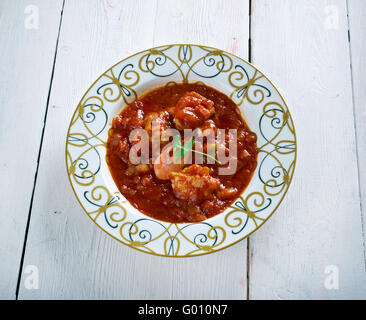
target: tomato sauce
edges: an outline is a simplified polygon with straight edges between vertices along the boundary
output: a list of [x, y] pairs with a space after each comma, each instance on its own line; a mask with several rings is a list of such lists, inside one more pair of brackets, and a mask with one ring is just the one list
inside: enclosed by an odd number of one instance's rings
[[[174, 223], [195, 222], [201, 221], [216, 215], [224, 210], [235, 201], [249, 183], [257, 164], [257, 152], [256, 136], [249, 128], [242, 117], [237, 106], [230, 98], [213, 88], [200, 84], [169, 84], [169, 85], [152, 90], [130, 104], [119, 114], [113, 120], [108, 139], [106, 159], [113, 178], [119, 190], [133, 206], [143, 213], [156, 219]], [[220, 163], [194, 165], [185, 165], [174, 173], [170, 173], [165, 177], [158, 174], [157, 167], [151, 158], [148, 164], [132, 164], [129, 158], [129, 152], [133, 144], [128, 137], [133, 129], [141, 128], [149, 131], [151, 118], [161, 123], [162, 130], [167, 127], [176, 129], [183, 134], [183, 129], [202, 127], [206, 125], [213, 126], [219, 129], [237, 129], [237, 164], [236, 171], [230, 175], [219, 174]]]

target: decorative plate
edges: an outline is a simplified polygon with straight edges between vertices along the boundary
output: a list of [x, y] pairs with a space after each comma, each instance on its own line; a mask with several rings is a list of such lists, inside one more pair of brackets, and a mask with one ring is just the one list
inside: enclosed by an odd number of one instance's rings
[[[296, 140], [294, 124], [286, 104], [282, 97], [270, 80], [248, 62], [227, 52], [207, 46], [180, 44], [152, 48], [135, 54], [117, 63], [98, 78], [85, 93], [74, 113], [67, 133], [66, 150], [67, 173], [73, 190], [80, 204], [90, 219], [110, 236], [135, 249], [152, 254], [170, 257], [186, 257], [211, 253], [227, 247], [245, 238], [259, 228], [275, 211], [284, 197], [290, 184], [294, 171], [296, 159]], [[130, 205], [117, 189], [105, 160], [107, 138], [112, 119], [129, 103], [146, 92], [171, 82], [182, 83], [198, 81], [215, 88], [231, 97], [240, 109], [251, 130], [257, 134], [259, 151], [257, 168], [249, 185], [237, 200], [225, 211], [200, 223], [186, 223], [178, 224], [163, 222], [146, 216]]]

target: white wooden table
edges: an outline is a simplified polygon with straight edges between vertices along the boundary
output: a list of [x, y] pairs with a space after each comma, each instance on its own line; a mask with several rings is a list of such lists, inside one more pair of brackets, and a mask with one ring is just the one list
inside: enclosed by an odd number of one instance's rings
[[[105, 0], [0, 0], [0, 279], [0, 299], [337, 299], [366, 298], [365, 234], [366, 224], [366, 1], [359, 0]], [[197, 43], [217, 47], [249, 59], [273, 81], [284, 95], [294, 119], [298, 142], [298, 159], [293, 182], [286, 197], [274, 216], [259, 230], [248, 239], [218, 253], [187, 259], [170, 259], [144, 254], [122, 245], [94, 226], [78, 204], [67, 179], [64, 156], [66, 131], [74, 109], [89, 85], [110, 66], [130, 54], [150, 47], [170, 43]]]

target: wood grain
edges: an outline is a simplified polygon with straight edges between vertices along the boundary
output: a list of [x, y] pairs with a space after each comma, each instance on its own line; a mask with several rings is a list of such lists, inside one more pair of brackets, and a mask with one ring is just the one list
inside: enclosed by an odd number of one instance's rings
[[[72, 113], [82, 95], [95, 78], [116, 62], [127, 55], [149, 47], [167, 42], [182, 42], [189, 41], [210, 44], [241, 54], [245, 57], [247, 51], [248, 31], [248, 1], [225, 1], [225, 6], [219, 1], [197, 1], [193, 2], [175, 1], [173, 7], [170, 1], [72, 1], [66, 0], [55, 72], [37, 182], [24, 264], [37, 266], [39, 270], [39, 290], [28, 290], [23, 286], [27, 275], [23, 273], [19, 299], [175, 299], [241, 299], [246, 297], [246, 259], [245, 242], [211, 255], [187, 259], [168, 259], [149, 255], [135, 251], [115, 241], [93, 225], [79, 206], [67, 181], [64, 159], [65, 136]], [[170, 15], [172, 9], [180, 18]], [[217, 14], [222, 15], [223, 20], [216, 20]], [[224, 31], [224, 36], [216, 36]]]
[[168, 5], [168, 0], [159, 0], [157, 8], [154, 37], [154, 45], [160, 45], [172, 43], [184, 43], [203, 44], [219, 48], [241, 56], [242, 58], [247, 59], [248, 55], [249, 21], [249, 1], [233, 0], [226, 1], [218, 0], [202, 0], [198, 1], [192, 0], [175, 0], [173, 5]]
[[[366, 297], [366, 279], [358, 185], [357, 180], [357, 162], [352, 99], [350, 61], [347, 33], [347, 18], [346, 1], [309, 1], [305, 0], [291, 1], [258, 1], [253, 1], [252, 21], [253, 63], [270, 77], [283, 93], [294, 118], [298, 141], [298, 160], [293, 181], [287, 196], [277, 212], [264, 227], [250, 237], [250, 299], [346, 299]], [[324, 284], [326, 278], [325, 267], [335, 265], [339, 270], [339, 290], [327, 290]], [[335, 11], [338, 16], [338, 24], [329, 24], [329, 14]]]
[[0, 85], [1, 89], [0, 100], [0, 148], [1, 152], [0, 161], [0, 193], [1, 197], [0, 206], [0, 299], [15, 299], [18, 276], [31, 197], [34, 183], [39, 148], [47, 102], [54, 57], [62, 4], [62, 0], [56, 0], [51, 3], [47, 1], [31, 1], [38, 8], [39, 18], [39, 29], [26, 29], [24, 21], [31, 12], [24, 13], [29, 1], [14, 1], [8, 0], [0, 2], [0, 41], [1, 45], [0, 56]]

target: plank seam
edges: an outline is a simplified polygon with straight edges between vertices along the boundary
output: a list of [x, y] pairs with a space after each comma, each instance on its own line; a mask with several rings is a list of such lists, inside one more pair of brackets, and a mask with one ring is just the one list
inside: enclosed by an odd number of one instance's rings
[[33, 203], [36, 184], [38, 174], [40, 159], [42, 148], [44, 136], [47, 117], [52, 86], [55, 68], [57, 53], [62, 21], [65, 2], [67, 0], [63, 0], [61, 9], [60, 18], [54, 56], [52, 69], [49, 88], [47, 98], [42, 130], [39, 149], [37, 159], [36, 171], [35, 172], [33, 186], [30, 203], [26, 226], [22, 252], [21, 258], [16, 289], [15, 295], [16, 301], [18, 298], [20, 288], [21, 278], [23, 267], [25, 253], [27, 240]]
[[365, 243], [364, 222], [363, 216], [362, 195], [362, 190], [360, 178], [360, 162], [358, 148], [357, 126], [356, 121], [356, 111], [355, 102], [354, 85], [354, 81], [352, 63], [352, 58], [351, 35], [350, 28], [349, 5], [349, 0], [346, 0], [347, 17], [348, 31], [348, 38], [349, 54], [350, 68], [351, 82], [352, 98], [353, 112], [354, 130], [355, 134], [356, 152], [356, 158], [358, 177], [358, 186], [360, 206], [361, 222], [361, 229], [363, 242], [364, 266], [366, 272], [366, 247]]

